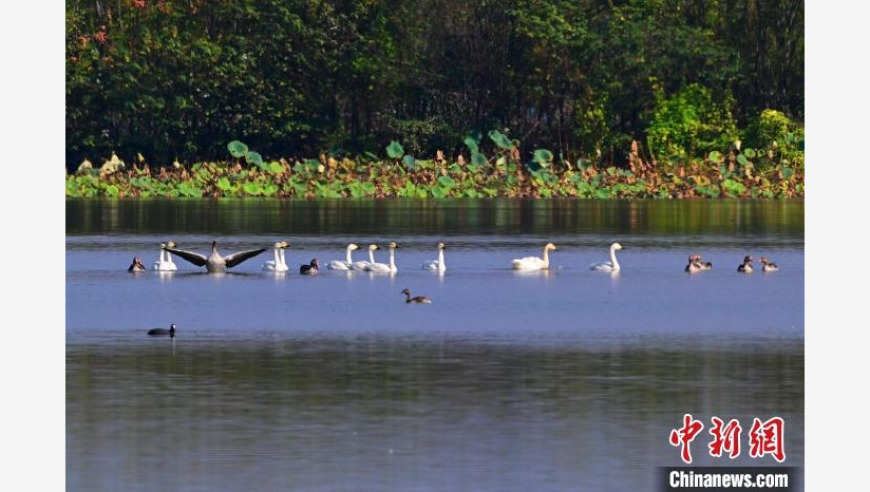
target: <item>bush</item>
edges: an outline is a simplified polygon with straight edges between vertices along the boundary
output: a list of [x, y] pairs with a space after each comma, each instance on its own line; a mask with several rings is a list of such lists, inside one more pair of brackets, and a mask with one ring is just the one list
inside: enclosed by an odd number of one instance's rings
[[727, 149], [739, 135], [731, 111], [731, 97], [727, 98], [723, 103], [714, 103], [709, 90], [697, 84], [691, 84], [668, 99], [659, 90], [656, 97], [657, 101], [652, 120], [647, 130], [647, 142], [652, 155], [662, 162], [666, 157], [677, 156], [681, 158], [703, 156], [714, 150]]

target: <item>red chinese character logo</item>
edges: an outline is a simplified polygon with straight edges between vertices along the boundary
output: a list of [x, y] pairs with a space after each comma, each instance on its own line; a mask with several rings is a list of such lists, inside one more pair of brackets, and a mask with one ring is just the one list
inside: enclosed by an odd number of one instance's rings
[[774, 417], [762, 423], [758, 418], [754, 418], [752, 427], [750, 431], [750, 454], [753, 458], [762, 457], [766, 454], [770, 454], [780, 463], [785, 460], [784, 443], [783, 444], [784, 423], [783, 419], [779, 417]]
[[692, 458], [689, 444], [704, 427], [700, 421], [694, 420], [690, 414], [684, 414], [684, 426], [679, 429], [673, 429], [670, 434], [670, 444], [674, 446], [681, 446], [681, 457], [684, 462], [688, 464], [692, 463]]
[[730, 420], [727, 425], [723, 425], [723, 420], [715, 416], [710, 419], [714, 424], [709, 433], [714, 437], [713, 441], [709, 444], [710, 455], [716, 457], [721, 457], [723, 452], [728, 452], [731, 459], [738, 457], [740, 453], [740, 435], [743, 430], [736, 419]]

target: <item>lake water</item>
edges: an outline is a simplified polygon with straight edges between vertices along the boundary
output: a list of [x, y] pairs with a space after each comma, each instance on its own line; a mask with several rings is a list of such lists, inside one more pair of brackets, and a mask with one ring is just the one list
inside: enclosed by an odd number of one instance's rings
[[[152, 491], [347, 490], [601, 491], [654, 490], [659, 467], [683, 463], [668, 438], [687, 412], [706, 426], [691, 446], [695, 466], [777, 466], [772, 456], [750, 457], [748, 435], [753, 419], [784, 418], [785, 466], [804, 466], [804, 202], [500, 200], [472, 201], [68, 201], [66, 259], [66, 477], [68, 490]], [[150, 267], [168, 239], [184, 248], [205, 253], [213, 239], [223, 254], [289, 241], [286, 275], [260, 270], [271, 250], [222, 274], [209, 274], [177, 257], [178, 271], [131, 274], [125, 270], [136, 255]], [[317, 277], [300, 277], [297, 267], [315, 257], [323, 263], [343, 257], [347, 243], [385, 245], [396, 240], [396, 275], [322, 270]], [[710, 418], [737, 419], [743, 429], [741, 455], [733, 460], [708, 455]], [[525, 273], [509, 269], [513, 258], [538, 255], [547, 241], [556, 244], [549, 271]], [[780, 266], [779, 272], [740, 274], [735, 269], [745, 255], [768, 256]], [[588, 264], [606, 259], [613, 241], [621, 242], [619, 275], [589, 271]], [[419, 264], [437, 257], [436, 243], [445, 242], [447, 273], [423, 271]], [[690, 275], [683, 272], [689, 255], [696, 253], [714, 264], [713, 270]], [[178, 329], [176, 339], [147, 337], [145, 331], [174, 323]], [[401, 289], [433, 298], [430, 305], [406, 305]], [[376, 252], [377, 261], [386, 261], [385, 249]]]

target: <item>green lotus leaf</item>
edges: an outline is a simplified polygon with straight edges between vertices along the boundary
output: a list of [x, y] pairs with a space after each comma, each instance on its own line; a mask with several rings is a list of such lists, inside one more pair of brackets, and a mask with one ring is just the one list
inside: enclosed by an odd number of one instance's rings
[[241, 158], [245, 156], [248, 152], [248, 147], [243, 143], [237, 140], [235, 140], [228, 143], [227, 147], [229, 152], [233, 157], [237, 158]]

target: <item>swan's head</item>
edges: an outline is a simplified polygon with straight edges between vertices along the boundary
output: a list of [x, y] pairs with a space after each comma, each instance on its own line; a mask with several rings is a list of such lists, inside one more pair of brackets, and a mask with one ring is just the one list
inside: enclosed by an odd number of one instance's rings
[[438, 243], [437, 249], [438, 248], [439, 250], [443, 250], [447, 248], [443, 242], [442, 243]]
[[165, 245], [169, 248], [174, 248], [178, 245], [173, 241], [170, 241]]
[[557, 250], [556, 246], [552, 243], [548, 243], [545, 247], [545, 250], [549, 251], [553, 251]]
[[620, 250], [624, 248], [618, 243], [614, 243], [611, 245], [611, 249], [616, 250]]
[[281, 245], [280, 247], [283, 249], [287, 249], [290, 247], [290, 243], [287, 241], [283, 241], [280, 243]]
[[351, 251], [353, 251], [359, 249], [359, 246], [356, 244], [352, 243], [348, 245], [347, 249]]
[[400, 246], [395, 242], [390, 242], [388, 246], [391, 249], [396, 249]]
[[163, 243], [160, 244], [161, 249], [165, 249], [167, 246], [167, 244]]
[[374, 251], [379, 249], [381, 248], [377, 245], [373, 244], [368, 247], [369, 252], [370, 251]]
[[283, 242], [277, 242], [275, 243], [274, 244], [274, 248], [277, 249], [281, 249], [283, 246]]

